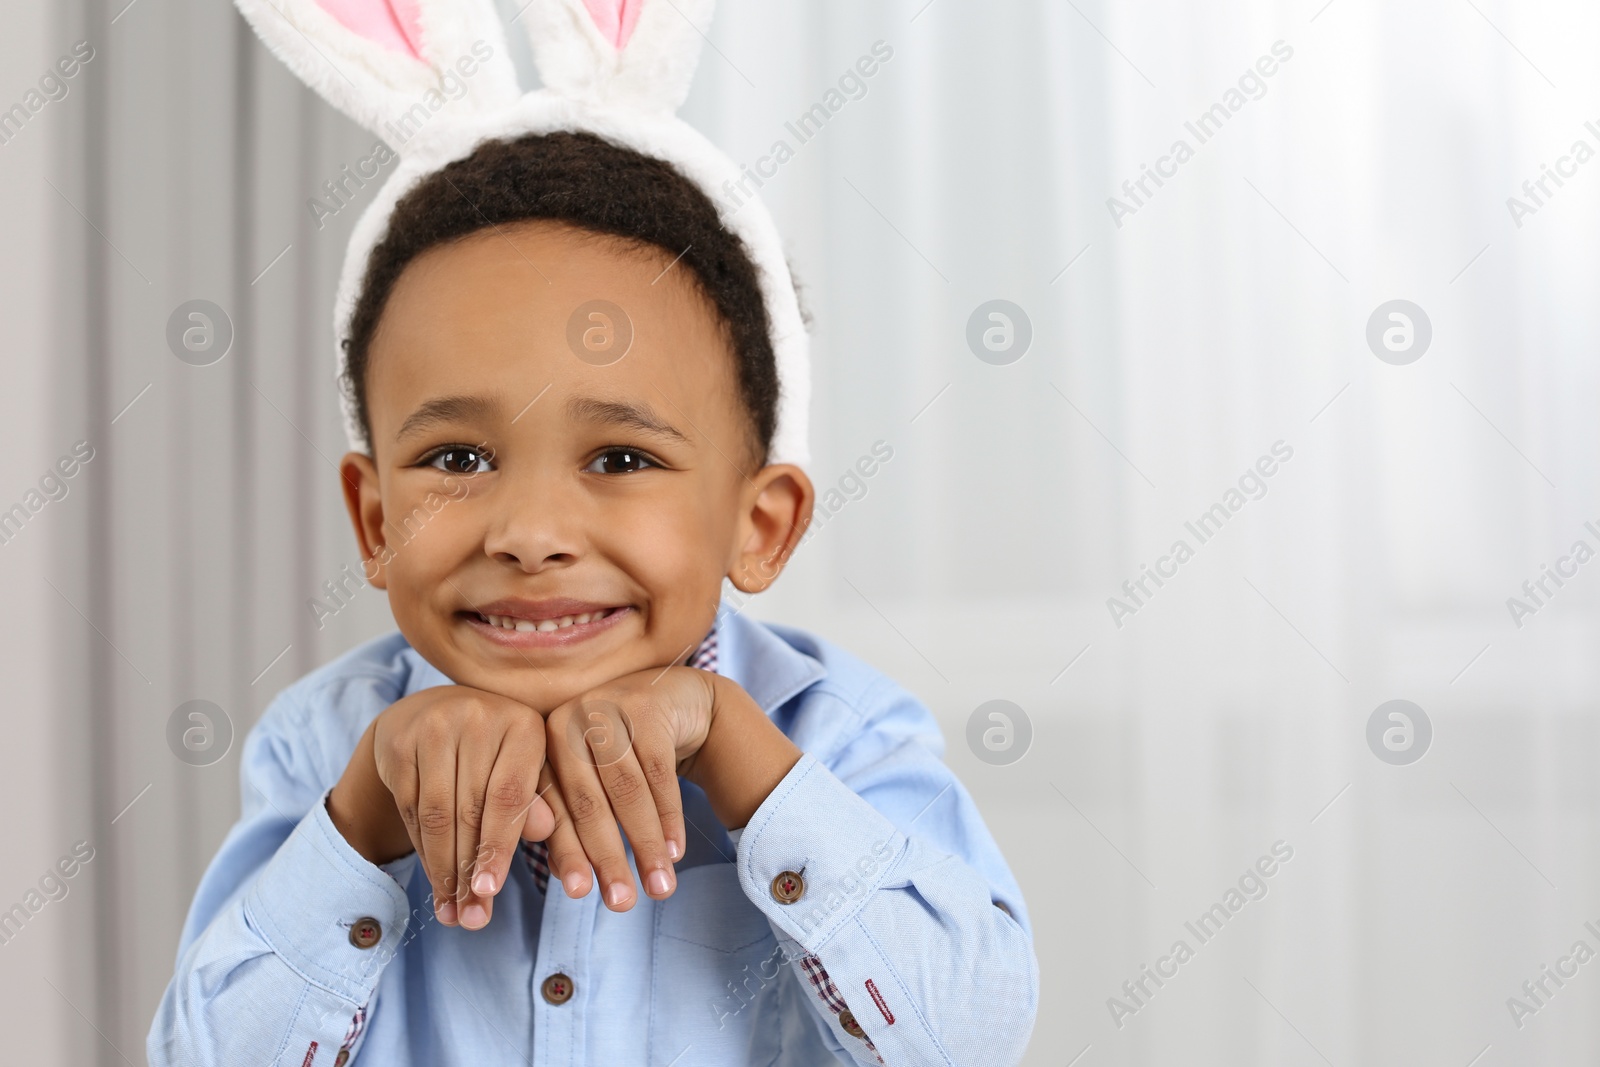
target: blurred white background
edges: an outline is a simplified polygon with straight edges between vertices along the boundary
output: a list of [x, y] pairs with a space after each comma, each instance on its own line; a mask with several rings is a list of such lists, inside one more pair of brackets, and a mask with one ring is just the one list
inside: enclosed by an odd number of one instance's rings
[[[854, 650], [923, 696], [1023, 885], [1036, 926], [1044, 996], [1028, 1064], [1525, 1065], [1579, 1062], [1600, 1044], [1600, 963], [1585, 966], [1519, 1026], [1506, 1002], [1600, 924], [1598, 564], [1581, 567], [1518, 624], [1506, 603], [1581, 540], [1600, 550], [1596, 371], [1600, 158], [1581, 165], [1518, 223], [1506, 202], [1582, 142], [1600, 152], [1600, 7], [1563, 0], [1311, 0], [1271, 3], [724, 0], [685, 115], [735, 158], [754, 163], [879, 40], [894, 54], [765, 187], [815, 319], [814, 478], [829, 487], [880, 440], [895, 453], [748, 611], [813, 629]], [[356, 207], [317, 225], [306, 202], [372, 141], [294, 82], [222, 0], [12, 0], [0, 39], [0, 108], [19, 101], [81, 39], [95, 56], [0, 148], [0, 312], [11, 354], [0, 370], [0, 510], [22, 500], [51, 464], [87, 440], [95, 457], [0, 550], [8, 735], [0, 751], [0, 911], [19, 901], [80, 840], [95, 857], [0, 950], [0, 1017], [10, 1061], [41, 1064], [138, 1063], [195, 882], [238, 810], [237, 744], [278, 688], [393, 623], [374, 590], [319, 628], [307, 602], [356, 555], [331, 464], [344, 449], [333, 392], [330, 323], [334, 279]], [[201, 369], [173, 358], [164, 335], [173, 308], [199, 297], [226, 308], [237, 333], [227, 358]], [[223, 706], [236, 736], [220, 763], [187, 767], [167, 749], [167, 718], [191, 698]], [[973, 709], [1000, 697], [1025, 709], [1034, 735], [1023, 758], [1003, 766], [980, 761], [965, 741]], [[1014, 301], [1032, 321], [1032, 345], [1009, 366], [980, 361], [965, 340], [969, 316], [990, 299]], [[1414, 701], [1433, 725], [1425, 757], [1394, 766], [1368, 747], [1368, 717], [1389, 699]], [[1415, 302], [1431, 324], [1431, 344], [1405, 366], [1381, 361], [1366, 342], [1369, 316], [1395, 298]], [[1209, 944], [1185, 930], [1280, 840], [1294, 855]], [[1280, 441], [1293, 455], [1205, 545], [1186, 529]], [[1135, 1014], [1116, 1020], [1107, 1003], [1181, 937], [1198, 951]], [[1106, 603], [1182, 538], [1196, 554], [1118, 625]], [[1274, 47], [1290, 52], [1203, 144], [1188, 129]], [[1122, 189], [1181, 138], [1194, 155], [1135, 201]]]

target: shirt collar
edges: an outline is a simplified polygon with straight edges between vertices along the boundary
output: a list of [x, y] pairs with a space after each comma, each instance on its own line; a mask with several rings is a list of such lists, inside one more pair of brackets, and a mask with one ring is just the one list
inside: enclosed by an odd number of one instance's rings
[[[826, 670], [816, 658], [801, 651], [768, 626], [742, 615], [741, 610], [730, 610], [725, 603], [719, 610], [717, 621], [707, 641], [715, 641], [716, 671], [741, 686], [769, 716], [779, 707], [826, 675]], [[424, 659], [409, 643], [401, 654], [409, 669], [402, 696], [409, 696], [423, 689], [456, 683]], [[705, 648], [704, 643], [692, 659], [699, 656]]]
[[720, 673], [739, 684], [769, 716], [792, 698], [826, 676], [826, 670], [820, 661], [797, 648], [772, 628], [725, 606], [720, 610], [716, 631], [719, 637]]

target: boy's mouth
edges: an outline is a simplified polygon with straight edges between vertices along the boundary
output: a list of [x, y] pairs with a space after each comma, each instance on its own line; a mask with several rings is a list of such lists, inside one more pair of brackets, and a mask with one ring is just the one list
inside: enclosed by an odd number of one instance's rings
[[529, 601], [506, 599], [487, 604], [476, 610], [457, 612], [475, 632], [499, 645], [514, 647], [558, 647], [578, 643], [612, 627], [635, 610], [629, 605], [608, 605], [564, 599]]

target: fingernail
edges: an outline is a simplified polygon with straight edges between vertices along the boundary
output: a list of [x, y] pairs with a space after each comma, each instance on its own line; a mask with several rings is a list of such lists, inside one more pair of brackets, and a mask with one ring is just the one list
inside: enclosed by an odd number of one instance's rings
[[682, 852], [681, 848], [675, 839], [669, 839], [667, 842], [667, 849], [670, 858], [675, 861], [681, 857]]
[[646, 882], [651, 895], [659, 897], [667, 895], [671, 890], [671, 882], [666, 871], [661, 869], [656, 869], [647, 875]]
[[619, 907], [627, 901], [630, 895], [630, 887], [621, 882], [615, 882], [607, 889], [606, 896], [608, 904], [613, 907]]
[[583, 895], [584, 883], [584, 878], [581, 872], [571, 871], [563, 878], [562, 883], [569, 897], [577, 898]]
[[480, 871], [473, 879], [471, 884], [473, 892], [478, 895], [486, 897], [494, 895], [497, 889], [496, 880], [493, 874], [488, 871]]
[[462, 926], [472, 930], [480, 929], [487, 924], [488, 916], [482, 905], [473, 902], [464, 908], [462, 914]]
[[455, 925], [457, 921], [457, 906], [453, 900], [446, 900], [438, 906], [437, 913], [440, 922], [446, 925]]

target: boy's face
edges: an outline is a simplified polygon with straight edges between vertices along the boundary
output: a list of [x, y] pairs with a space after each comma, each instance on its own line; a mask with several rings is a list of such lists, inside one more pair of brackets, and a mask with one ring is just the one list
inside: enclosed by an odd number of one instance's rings
[[[748, 592], [770, 585], [809, 521], [813, 492], [804, 474], [791, 466], [757, 467], [732, 355], [713, 308], [672, 257], [546, 222], [486, 230], [427, 251], [409, 264], [394, 286], [370, 347], [366, 388], [374, 456], [349, 453], [342, 464], [347, 502], [374, 585], [387, 590], [394, 618], [413, 648], [454, 682], [516, 698], [544, 713], [584, 691], [631, 672], [682, 662], [712, 626], [724, 575]], [[569, 323], [580, 306], [599, 299], [622, 308], [633, 332], [626, 354], [608, 365], [628, 327], [625, 323], [580, 317], [576, 350], [569, 342]]]

